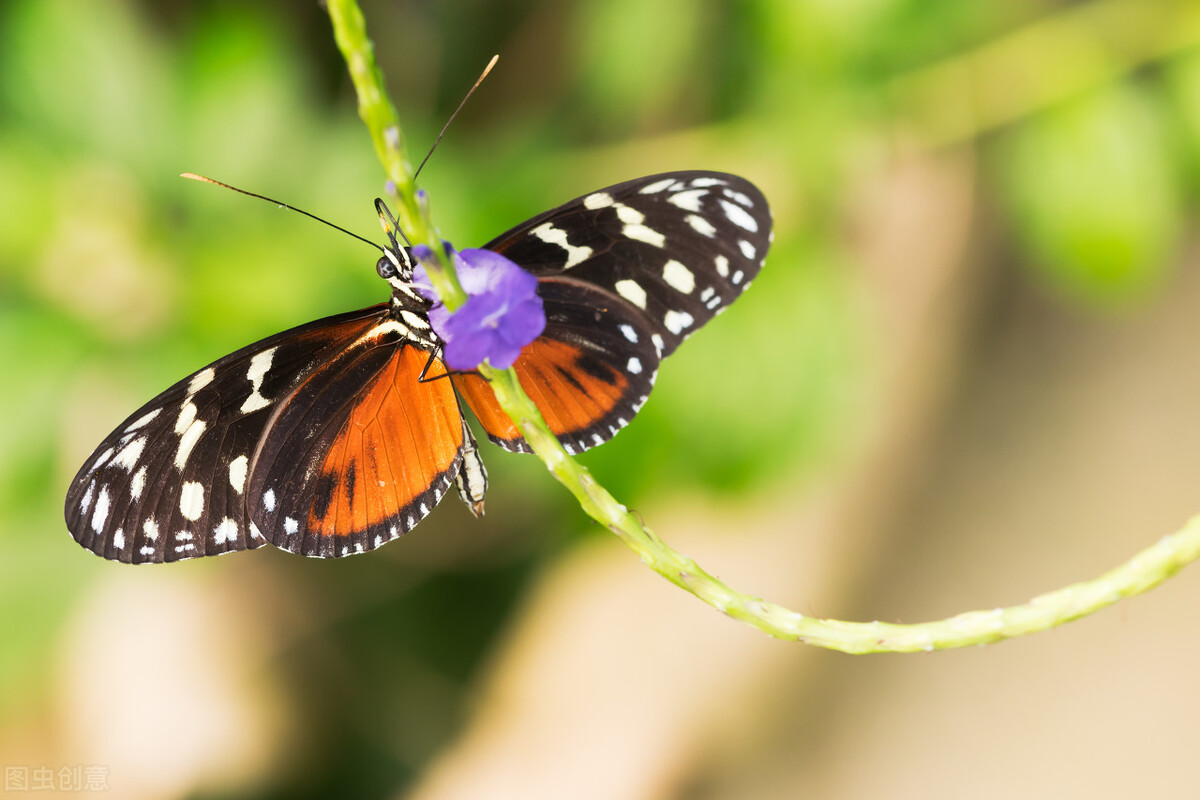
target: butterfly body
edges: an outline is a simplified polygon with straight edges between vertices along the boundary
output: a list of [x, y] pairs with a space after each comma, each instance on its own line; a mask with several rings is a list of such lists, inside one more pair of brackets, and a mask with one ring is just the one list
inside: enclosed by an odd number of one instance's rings
[[[372, 550], [410, 530], [435, 507], [452, 483], [474, 513], [481, 513], [487, 476], [459, 400], [465, 401], [493, 442], [510, 451], [527, 452], [529, 447], [479, 374], [451, 374], [439, 357], [443, 343], [429, 322], [430, 302], [413, 287], [414, 256], [405, 248], [390, 248], [376, 267], [392, 288], [390, 302], [298, 326], [232, 353], [176, 383], [118, 426], [85, 462], [66, 493], [66, 524], [80, 545], [108, 559], [134, 563], [171, 561], [258, 547], [268, 543], [307, 556], [336, 557]], [[688, 172], [649, 176], [588, 194], [524, 223], [486, 245], [536, 275], [547, 327], [513, 364], [524, 388], [569, 453], [579, 452], [611, 438], [636, 415], [649, 394], [660, 362], [689, 334], [733, 301], [757, 274], [770, 241], [770, 217], [764, 197], [745, 180], [720, 173]]]

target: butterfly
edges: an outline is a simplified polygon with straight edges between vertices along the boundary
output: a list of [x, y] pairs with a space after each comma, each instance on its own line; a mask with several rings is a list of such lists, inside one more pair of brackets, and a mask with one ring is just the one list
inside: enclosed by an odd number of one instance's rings
[[[412, 284], [415, 261], [410, 249], [392, 244], [376, 267], [393, 291], [388, 302], [301, 325], [244, 347], [187, 376], [132, 414], [95, 449], [68, 487], [65, 504], [66, 525], [80, 545], [105, 558], [128, 563], [166, 562], [271, 545], [310, 557], [339, 557], [376, 549], [411, 529], [433, 509], [453, 483], [471, 511], [481, 514], [487, 474], [462, 408], [465, 402], [493, 443], [513, 452], [530, 450], [480, 374], [449, 371], [439, 356], [443, 344], [428, 321], [431, 304]], [[544, 332], [522, 350], [514, 366], [523, 387], [567, 452], [577, 453], [611, 439], [645, 404], [662, 359], [741, 294], [759, 272], [772, 238], [770, 211], [762, 192], [741, 177], [717, 172], [685, 171], [647, 176], [591, 192], [533, 218], [484, 245], [534, 275], [547, 320]]]

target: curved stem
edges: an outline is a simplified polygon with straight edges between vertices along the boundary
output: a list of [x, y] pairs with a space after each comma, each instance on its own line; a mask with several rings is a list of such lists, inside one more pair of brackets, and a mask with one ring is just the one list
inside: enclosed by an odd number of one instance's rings
[[[1151, 589], [1200, 556], [1200, 517], [1193, 518], [1182, 530], [1163, 538], [1122, 565], [1094, 579], [1041, 595], [1022, 605], [960, 614], [943, 620], [914, 624], [865, 623], [812, 618], [728, 587], [689, 558], [672, 549], [596, 482], [588, 470], [570, 457], [546, 425], [537, 408], [520, 387], [514, 370], [497, 370], [481, 367], [500, 403], [552, 474], [574, 495], [586, 513], [622, 539], [651, 569], [725, 614], [748, 623], [771, 636], [808, 643], [848, 653], [917, 652], [990, 643], [1055, 627]], [[425, 244], [446, 259], [426, 204], [418, 198], [397, 117], [384, 89], [361, 14], [354, 0], [327, 0], [337, 41], [346, 59], [359, 97], [360, 114], [370, 130], [381, 160], [397, 191], [402, 221], [413, 244]], [[461, 290], [437, 287], [447, 307], [456, 308], [462, 301]]]

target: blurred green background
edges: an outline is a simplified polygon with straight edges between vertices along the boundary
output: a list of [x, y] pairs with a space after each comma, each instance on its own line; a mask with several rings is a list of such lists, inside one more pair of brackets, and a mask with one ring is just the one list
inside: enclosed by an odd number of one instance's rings
[[[1014, 384], [986, 384], [1017, 323], [1030, 335], [1014, 353], [1054, 349], [1035, 333], [1103, 332], [1118, 359], [1126, 328], [1158, 319], [1194, 270], [1200, 161], [1200, 14], [1194, 4], [1164, 0], [933, 2], [929, 0], [379, 2], [362, 7], [416, 160], [493, 52], [502, 62], [458, 118], [421, 177], [444, 233], [458, 247], [473, 246], [570, 197], [641, 174], [691, 167], [739, 172], [762, 187], [775, 209], [776, 244], [754, 289], [665, 364], [652, 399], [626, 433], [584, 459], [606, 486], [665, 534], [676, 510], [703, 502], [739, 521], [716, 536], [731, 553], [750, 531], [807, 520], [815, 497], [879, 511], [872, 545], [838, 568], [858, 577], [822, 602], [796, 584], [798, 611], [895, 617], [1022, 601], [1023, 595], [955, 596], [942, 606], [871, 606], [868, 593], [915, 551], [953, 584], [958, 562], [917, 536], [939, 457], [973, 425], [970, 396], [1007, 397]], [[0, 367], [5, 378], [0, 404], [0, 763], [18, 768], [102, 763], [115, 797], [454, 796], [448, 754], [478, 725], [480, 698], [511, 655], [542, 584], [601, 536], [533, 460], [486, 449], [493, 481], [482, 523], [451, 501], [404, 540], [370, 556], [323, 564], [270, 551], [141, 570], [105, 563], [77, 547], [61, 523], [64, 487], [92, 448], [127, 414], [179, 377], [248, 342], [321, 316], [370, 305], [386, 297], [368, 248], [293, 213], [176, 177], [193, 170], [299, 206], [378, 239], [372, 203], [383, 181], [323, 11], [316, 3], [4, 1], [0, 8]], [[772, 770], [736, 748], [719, 769], [676, 753], [608, 797], [786, 797], [802, 793], [791, 779], [750, 781]], [[777, 714], [750, 712], [737, 727], [811, 753], [820, 735], [782, 726]], [[1142, 375], [1143, 403], [1116, 415], [1148, 415], [1181, 389]], [[1098, 570], [1171, 528], [1136, 528], [1095, 564]], [[972, 458], [1013, 447], [1020, 419], [980, 440]], [[538, 797], [538, 770], [494, 788], [494, 797]], [[893, 784], [894, 796], [956, 796], [953, 784]], [[812, 796], [870, 796], [828, 771]], [[930, 330], [928, 349], [898, 354], [888, 349], [908, 329]], [[1029, 593], [1088, 576], [1086, 571], [1035, 575]], [[861, 488], [862, 475], [891, 458], [879, 497]], [[601, 723], [579, 716], [561, 719], [560, 740]], [[1164, 347], [1188, 343], [1184, 323], [1160, 331]], [[644, 652], [674, 648], [669, 621]], [[708, 609], [684, 602], [674, 609], [721, 626]], [[1017, 391], [1035, 409], [1042, 385], [1032, 379]], [[770, 594], [749, 567], [737, 587]], [[1045, 471], [1039, 485], [1050, 495], [1061, 472]], [[1042, 537], [1072, 523], [1051, 514]], [[666, 596], [669, 585], [623, 574]], [[623, 584], [597, 590], [601, 608]], [[938, 278], [924, 259], [946, 263]]]

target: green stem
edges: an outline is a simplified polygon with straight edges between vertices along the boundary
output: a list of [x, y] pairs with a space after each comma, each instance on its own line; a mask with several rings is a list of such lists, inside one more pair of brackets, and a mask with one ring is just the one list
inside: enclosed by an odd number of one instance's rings
[[[774, 637], [804, 642], [848, 653], [915, 652], [983, 644], [1045, 630], [1089, 614], [1154, 587], [1200, 556], [1200, 517], [1194, 518], [1178, 533], [1166, 537], [1117, 568], [1096, 578], [1037, 597], [1023, 605], [964, 613], [942, 620], [916, 624], [863, 623], [811, 618], [728, 587], [689, 558], [673, 550], [595, 481], [590, 472], [570, 457], [546, 425], [537, 408], [520, 387], [514, 370], [496, 370], [484, 365], [480, 370], [490, 381], [497, 399], [551, 473], [575, 496], [585, 512], [620, 538], [653, 570], [715, 608]], [[349, 66], [359, 98], [360, 114], [371, 133], [384, 168], [396, 187], [403, 226], [413, 244], [425, 243], [446, 260], [427, 207], [418, 200], [395, 111], [385, 92], [361, 14], [354, 0], [327, 0], [335, 36]], [[448, 307], [455, 308], [463, 299], [447, 263], [450, 282], [437, 288]]]

